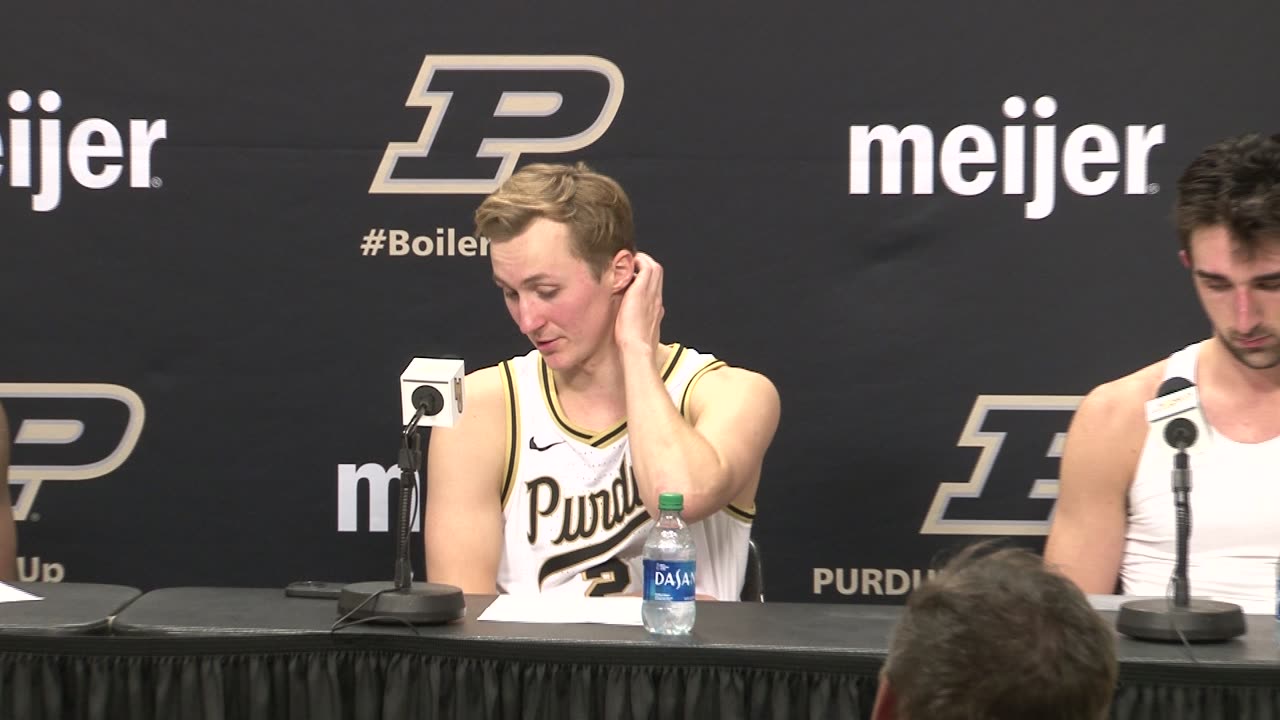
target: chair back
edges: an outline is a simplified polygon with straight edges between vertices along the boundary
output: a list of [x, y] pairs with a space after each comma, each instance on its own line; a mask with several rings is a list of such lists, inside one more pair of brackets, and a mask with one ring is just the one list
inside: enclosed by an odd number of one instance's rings
[[764, 583], [761, 557], [757, 546], [753, 539], [749, 539], [746, 569], [744, 580], [739, 600], [750, 602], [764, 602]]

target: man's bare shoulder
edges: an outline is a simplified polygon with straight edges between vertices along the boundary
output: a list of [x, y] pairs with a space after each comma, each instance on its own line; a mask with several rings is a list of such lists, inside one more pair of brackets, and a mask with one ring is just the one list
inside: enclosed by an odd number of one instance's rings
[[500, 365], [492, 365], [469, 372], [465, 378], [465, 386], [468, 394], [467, 400], [474, 398], [480, 402], [502, 402], [504, 398], [503, 392], [504, 374]]
[[462, 418], [459, 425], [470, 426], [481, 425], [487, 427], [496, 422], [500, 423], [504, 421], [506, 405], [505, 375], [500, 365], [494, 365], [475, 370], [467, 374], [464, 381], [464, 397]]
[[1162, 360], [1128, 375], [1094, 388], [1083, 400], [1072, 421], [1068, 434], [1062, 468], [1063, 489], [1075, 488], [1098, 493], [1109, 487], [1120, 493], [1129, 485], [1136, 470], [1147, 431], [1145, 403], [1154, 396], [1164, 372], [1166, 361]]
[[709, 390], [717, 394], [725, 393], [730, 394], [745, 392], [754, 395], [760, 394], [778, 396], [776, 388], [770, 379], [761, 373], [743, 368], [726, 365], [722, 365], [707, 372], [699, 383]]
[[705, 373], [692, 388], [691, 409], [695, 418], [706, 408], [724, 403], [731, 403], [735, 406], [756, 408], [769, 414], [776, 415], [780, 409], [780, 399], [778, 391], [770, 379], [761, 373], [739, 367], [720, 365]]
[[495, 485], [499, 480], [506, 435], [504, 431], [508, 416], [504, 391], [504, 378], [500, 366], [491, 366], [468, 373], [464, 381], [462, 413], [453, 427], [435, 427], [432, 431], [428, 454], [428, 468], [432, 478], [428, 495], [439, 495], [445, 484], [454, 480], [467, 485], [477, 476], [491, 476]]
[[1145, 427], [1145, 403], [1154, 397], [1163, 378], [1167, 361], [1163, 359], [1130, 374], [1095, 387], [1085, 398], [1080, 407], [1078, 415], [1086, 415], [1098, 421], [1132, 426], [1136, 423], [1139, 427]]

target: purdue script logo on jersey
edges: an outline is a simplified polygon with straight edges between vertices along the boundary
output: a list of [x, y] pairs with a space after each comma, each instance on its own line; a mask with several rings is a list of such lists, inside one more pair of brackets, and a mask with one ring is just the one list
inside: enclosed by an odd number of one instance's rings
[[[529, 481], [526, 485], [530, 496], [528, 540], [530, 545], [537, 544], [541, 522], [545, 521], [556, 534], [550, 544], [557, 546], [568, 543], [571, 550], [548, 559], [539, 571], [539, 583], [557, 572], [590, 564], [622, 543], [649, 520], [649, 515], [643, 508], [634, 474], [623, 460], [609, 488], [582, 495], [563, 496], [557, 479], [545, 476]], [[596, 537], [598, 532], [605, 536], [601, 542], [585, 546], [572, 543]]]
[[596, 56], [567, 55], [426, 55], [405, 106], [427, 108], [427, 117], [416, 142], [389, 142], [369, 190], [370, 194], [489, 194], [511, 175], [523, 153], [554, 154], [573, 152], [596, 142], [611, 125], [619, 107], [624, 87], [622, 72], [612, 62]]
[[145, 418], [145, 409], [141, 398], [131, 390], [120, 385], [84, 383], [0, 383], [0, 401], [4, 404], [14, 435], [13, 463], [10, 468], [10, 481], [23, 486], [14, 508], [15, 518], [20, 521], [27, 519], [43, 481], [75, 481], [97, 478], [113, 472], [129, 458], [140, 436]]
[[941, 482], [920, 530], [921, 534], [954, 535], [1007, 535], [1034, 536], [1047, 535], [1058, 490], [1058, 468], [1070, 419], [1083, 398], [1079, 396], [979, 395], [976, 400], [956, 446], [981, 448], [968, 482]]

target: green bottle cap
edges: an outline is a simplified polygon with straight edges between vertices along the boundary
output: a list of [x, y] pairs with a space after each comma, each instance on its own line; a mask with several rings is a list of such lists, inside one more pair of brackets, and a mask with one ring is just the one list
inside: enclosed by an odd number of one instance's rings
[[671, 492], [662, 492], [659, 497], [659, 507], [660, 511], [681, 511], [683, 508], [683, 497], [681, 493]]

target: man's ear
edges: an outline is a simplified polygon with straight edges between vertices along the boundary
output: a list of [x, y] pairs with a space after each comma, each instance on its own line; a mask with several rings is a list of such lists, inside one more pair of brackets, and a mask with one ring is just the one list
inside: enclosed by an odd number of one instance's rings
[[899, 720], [897, 697], [892, 688], [886, 676], [882, 673], [879, 678], [879, 684], [870, 720]]
[[1190, 258], [1189, 254], [1187, 250], [1179, 250], [1179, 258], [1184, 267], [1188, 269], [1192, 267]]
[[635, 256], [632, 251], [623, 249], [617, 252], [611, 260], [606, 273], [606, 278], [612, 292], [617, 293], [624, 291], [634, 279], [636, 270]]

